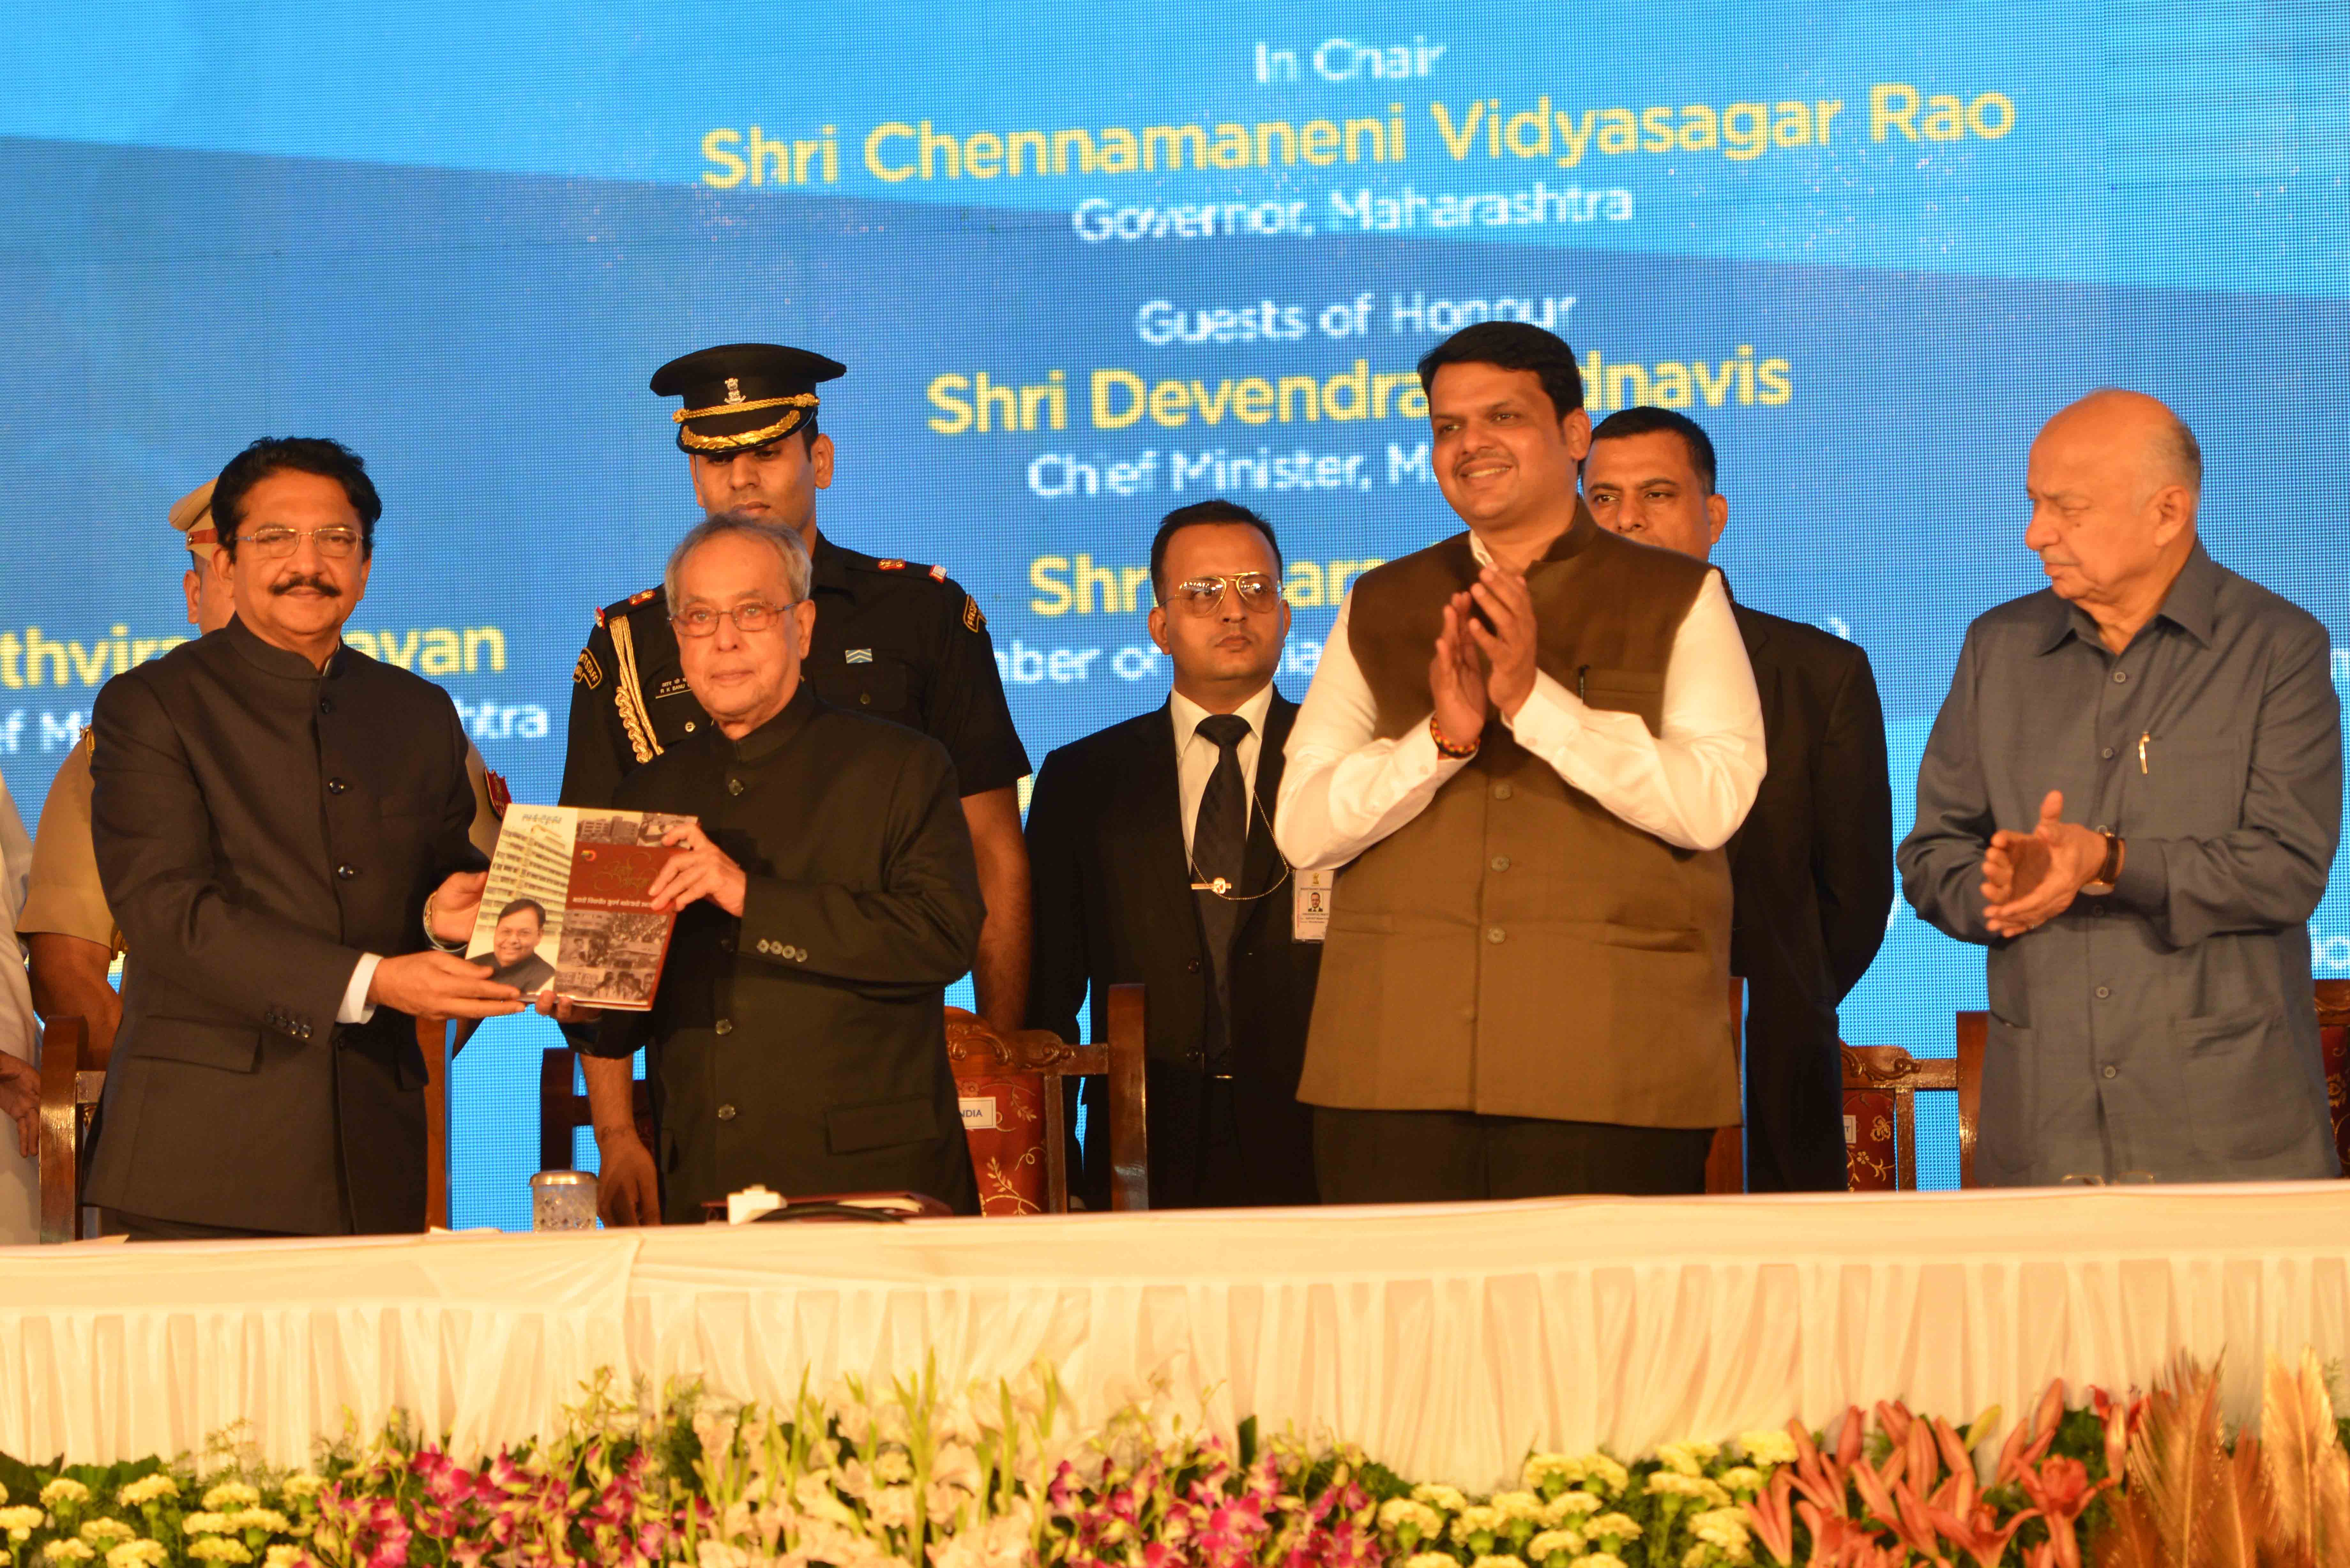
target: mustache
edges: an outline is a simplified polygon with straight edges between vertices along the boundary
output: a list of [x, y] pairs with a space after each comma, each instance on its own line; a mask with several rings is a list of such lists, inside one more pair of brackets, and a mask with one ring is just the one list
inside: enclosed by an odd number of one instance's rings
[[308, 587], [329, 598], [340, 597], [339, 586], [326, 577], [314, 575], [298, 575], [278, 580], [271, 585], [269, 591], [273, 596], [283, 596], [302, 587]]

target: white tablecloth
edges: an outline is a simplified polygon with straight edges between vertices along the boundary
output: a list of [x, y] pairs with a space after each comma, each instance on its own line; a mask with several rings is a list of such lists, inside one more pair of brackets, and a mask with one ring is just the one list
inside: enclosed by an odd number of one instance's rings
[[1823, 1426], [1851, 1402], [1894, 1397], [1963, 1421], [1997, 1402], [2013, 1417], [2052, 1376], [2119, 1388], [2151, 1377], [2177, 1348], [2227, 1358], [2231, 1416], [2254, 1416], [2261, 1360], [2271, 1348], [2350, 1358], [2350, 1182], [2262, 1186], [1801, 1198], [1558, 1200], [1500, 1205], [1193, 1213], [525, 1236], [0, 1250], [0, 1451], [102, 1460], [189, 1449], [238, 1418], [270, 1457], [292, 1464], [351, 1416], [366, 1429], [400, 1406], [470, 1450], [543, 1431], [598, 1366], [652, 1381], [695, 1376], [721, 1396], [774, 1401], [848, 1372], [878, 1378], [935, 1363], [946, 1381], [1014, 1375], [1039, 1358], [1055, 1365], [1084, 1421], [1163, 1380], [1222, 1428], [1242, 1417], [1352, 1438], [1404, 1473], [1484, 1489], [1512, 1474], [1529, 1446], [1635, 1454], [1678, 1436], [1718, 1438], [1796, 1415]]

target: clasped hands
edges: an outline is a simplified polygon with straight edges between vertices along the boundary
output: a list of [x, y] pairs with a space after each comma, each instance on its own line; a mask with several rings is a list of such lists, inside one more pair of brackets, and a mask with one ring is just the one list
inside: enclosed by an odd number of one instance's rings
[[2051, 791], [2043, 798], [2039, 823], [2028, 833], [2002, 830], [1994, 833], [1981, 863], [1985, 923], [1993, 937], [2014, 938], [2027, 933], [2064, 911], [2102, 867], [2106, 851], [2106, 836], [2086, 827], [2063, 821], [2064, 798], [2061, 791]]
[[1489, 563], [1468, 589], [1452, 595], [1445, 607], [1429, 671], [1436, 727], [1449, 742], [1464, 746], [1476, 742], [1492, 711], [1513, 719], [1534, 689], [1537, 618], [1523, 573]]

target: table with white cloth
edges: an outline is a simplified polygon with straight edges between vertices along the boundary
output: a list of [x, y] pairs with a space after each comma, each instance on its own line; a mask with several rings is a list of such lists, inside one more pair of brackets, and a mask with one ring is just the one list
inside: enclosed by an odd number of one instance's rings
[[1162, 1385], [1223, 1430], [1252, 1414], [1264, 1429], [1349, 1439], [1405, 1475], [1485, 1490], [1511, 1478], [1529, 1448], [1638, 1455], [1679, 1437], [1719, 1438], [1794, 1417], [1823, 1427], [1851, 1403], [1894, 1397], [1963, 1422], [1998, 1403], [2012, 1420], [2052, 1377], [2117, 1389], [2149, 1381], [2178, 1349], [2225, 1360], [2230, 1416], [2251, 1417], [2269, 1351], [2350, 1358], [2350, 1182], [1858, 1196], [1557, 1199], [1512, 1203], [745, 1227], [0, 1250], [0, 1452], [97, 1461], [191, 1450], [235, 1421], [274, 1462], [298, 1464], [350, 1420], [370, 1432], [399, 1407], [469, 1454], [547, 1432], [599, 1367], [655, 1390], [691, 1378], [723, 1398], [784, 1402], [847, 1373], [881, 1380], [935, 1364], [943, 1386], [1053, 1366], [1084, 1423]]

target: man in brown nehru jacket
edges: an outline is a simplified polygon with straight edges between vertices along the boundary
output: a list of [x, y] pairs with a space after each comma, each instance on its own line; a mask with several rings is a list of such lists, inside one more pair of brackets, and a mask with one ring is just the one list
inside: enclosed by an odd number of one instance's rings
[[1728, 988], [1731, 891], [1723, 846], [1744, 819], [1764, 772], [1764, 734], [1752, 676], [1720, 575], [1701, 562], [1603, 531], [1577, 498], [1575, 475], [1591, 438], [1573, 351], [1555, 335], [1523, 323], [1488, 321], [1459, 332], [1421, 359], [1439, 486], [1469, 531], [1364, 574], [1347, 596], [1287, 745], [1275, 836], [1298, 867], [1344, 867], [1336, 880], [1299, 1098], [1315, 1106], [1315, 1175], [1326, 1202], [1498, 1199], [1581, 1192], [1699, 1192], [1713, 1129], [1740, 1119]]

